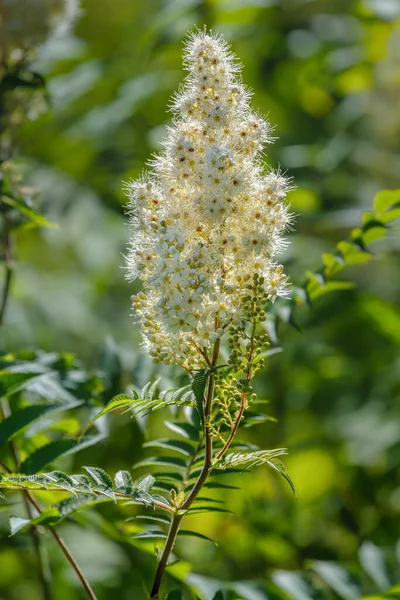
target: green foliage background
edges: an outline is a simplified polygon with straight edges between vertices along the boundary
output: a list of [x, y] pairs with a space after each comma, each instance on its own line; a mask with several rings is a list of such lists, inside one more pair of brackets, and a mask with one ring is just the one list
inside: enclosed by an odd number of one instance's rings
[[[16, 273], [0, 346], [7, 352], [37, 349], [64, 354], [56, 365], [61, 370], [76, 355], [85, 369], [73, 377], [78, 396], [101, 405], [132, 382], [139, 387], [160, 372], [140, 350], [140, 335], [132, 323], [129, 297], [137, 288], [124, 282], [123, 256], [128, 233], [124, 224], [122, 182], [139, 175], [152, 152], [156, 151], [169, 117], [164, 108], [182, 78], [181, 62], [182, 42], [186, 31], [205, 24], [222, 32], [244, 64], [243, 81], [254, 89], [254, 103], [276, 126], [277, 143], [269, 147], [267, 161], [294, 177], [297, 188], [289, 196], [298, 220], [285, 258], [294, 286], [303, 284], [307, 270], [319, 270], [322, 253], [335, 252], [336, 244], [362, 223], [362, 212], [371, 208], [378, 190], [400, 188], [400, 6], [396, 0], [116, 0], [85, 0], [73, 34], [60, 45], [40, 49], [37, 68], [46, 78], [51, 110], [19, 129], [20, 162], [30, 186], [42, 190], [35, 203], [57, 229], [35, 229], [15, 234]], [[227, 506], [234, 514], [192, 516], [192, 526], [220, 543], [217, 547], [197, 539], [180, 541], [178, 549], [184, 560], [173, 569], [179, 579], [197, 565], [191, 581], [208, 599], [219, 588], [212, 579], [259, 582], [237, 589], [233, 597], [260, 600], [268, 598], [318, 599], [324, 577], [315, 580], [313, 593], [292, 580], [281, 571], [306, 571], [314, 560], [344, 564], [356, 581], [330, 592], [332, 598], [378, 597], [373, 576], [361, 574], [359, 548], [368, 541], [382, 548], [388, 562], [387, 586], [398, 583], [400, 482], [399, 381], [400, 312], [399, 239], [395, 228], [371, 246], [376, 258], [367, 263], [353, 265], [337, 278], [355, 283], [355, 288], [324, 295], [294, 312], [298, 330], [283, 321], [278, 326], [279, 344], [284, 350], [271, 355], [257, 383], [260, 394], [271, 402], [267, 411], [279, 420], [250, 429], [246, 439], [267, 448], [288, 446], [290, 454], [285, 463], [297, 487], [297, 500], [276, 476], [263, 468], [237, 479], [243, 489], [227, 495]], [[154, 568], [153, 543], [132, 539], [140, 525], [122, 520], [133, 510], [109, 504], [75, 517], [60, 528], [101, 598], [142, 599], [142, 578], [149, 584]], [[109, 438], [58, 462], [65, 471], [76, 472], [89, 463], [111, 472], [130, 467], [144, 455], [142, 423], [117, 415], [108, 421]], [[29, 536], [8, 537], [8, 516], [23, 510], [9, 505], [0, 511], [0, 598], [6, 600], [39, 600]], [[67, 564], [49, 537], [55, 600], [83, 599]], [[76, 411], [70, 411], [60, 427], [66, 435], [75, 435], [80, 427]], [[174, 369], [161, 368], [164, 388], [177, 379]], [[163, 423], [158, 417], [150, 419], [150, 432], [159, 434]], [[273, 580], [289, 593], [262, 587]], [[60, 495], [41, 493], [42, 502], [55, 501]], [[82, 407], [80, 423], [90, 420], [89, 408]], [[47, 442], [46, 434], [37, 432], [36, 445]]]

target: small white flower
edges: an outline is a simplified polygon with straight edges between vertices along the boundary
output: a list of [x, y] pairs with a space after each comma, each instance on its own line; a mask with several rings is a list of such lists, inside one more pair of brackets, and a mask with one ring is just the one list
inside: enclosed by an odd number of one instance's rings
[[281, 234], [290, 226], [291, 217], [284, 199], [289, 187], [286, 179], [279, 173], [262, 171], [260, 154], [265, 144], [271, 142], [269, 123], [251, 110], [249, 100], [251, 94], [243, 85], [238, 74], [240, 67], [224, 41], [216, 35], [203, 31], [191, 36], [187, 45], [184, 61], [189, 73], [181, 92], [175, 98], [171, 107], [176, 117], [164, 143], [164, 153], [152, 160], [152, 174], [128, 185], [132, 237], [128, 259], [128, 274], [131, 279], [140, 278], [143, 282], [143, 290], [134, 299], [134, 305], [142, 326], [146, 349], [157, 360], [179, 364], [190, 370], [206, 366], [199, 350], [207, 351], [230, 325], [242, 318], [242, 299], [247, 293], [247, 286], [256, 272], [265, 279], [264, 288], [270, 299], [287, 294], [287, 280], [280, 265], [276, 266], [272, 257], [286, 245]]

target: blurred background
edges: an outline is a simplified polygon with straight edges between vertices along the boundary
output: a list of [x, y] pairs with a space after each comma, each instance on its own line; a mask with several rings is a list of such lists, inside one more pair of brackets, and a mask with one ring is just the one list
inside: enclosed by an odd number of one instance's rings
[[[294, 285], [302, 285], [307, 269], [318, 270], [323, 252], [331, 252], [359, 223], [379, 190], [400, 188], [400, 4], [399, 0], [84, 0], [77, 7], [74, 2], [2, 0], [2, 43], [17, 52], [19, 37], [37, 42], [33, 68], [46, 79], [46, 93], [24, 90], [21, 98], [3, 96], [10, 118], [3, 147], [11, 148], [36, 206], [57, 228], [22, 230], [14, 235], [15, 277], [2, 335], [3, 351], [35, 350], [74, 353], [88, 372], [106, 380], [105, 402], [131, 382], [139, 386], [162, 371], [166, 385], [176, 376], [173, 369], [154, 366], [141, 351], [139, 331], [133, 322], [129, 297], [139, 289], [125, 281], [123, 256], [128, 236], [124, 213], [123, 182], [138, 176], [159, 144], [171, 116], [165, 109], [183, 77], [181, 55], [186, 32], [205, 25], [222, 33], [244, 65], [243, 80], [254, 89], [253, 105], [275, 125], [276, 144], [268, 147], [268, 163], [292, 176], [296, 187], [289, 197], [298, 222], [284, 259]], [[314, 596], [292, 584], [288, 572], [307, 569], [309, 561], [331, 561], [346, 568], [356, 582], [361, 577], [359, 547], [372, 549], [372, 566], [385, 556], [387, 585], [400, 583], [396, 573], [396, 552], [399, 559], [400, 459], [399, 393], [400, 385], [400, 241], [395, 229], [374, 245], [374, 261], [347, 269], [343, 277], [355, 282], [355, 289], [331, 293], [298, 311], [299, 330], [283, 323], [278, 332], [282, 351], [271, 356], [257, 382], [258, 392], [270, 401], [267, 411], [279, 420], [249, 430], [248, 440], [266, 447], [288, 447], [289, 455], [285, 462], [297, 488], [297, 500], [276, 476], [262, 469], [239, 478], [242, 489], [225, 497], [232, 515], [200, 515], [197, 528], [219, 542], [218, 548], [199, 540], [181, 542], [177, 549], [184, 560], [178, 578], [194, 563], [193, 584], [208, 600], [218, 588], [213, 580], [258, 582], [237, 587], [235, 598], [262, 600], [266, 598], [319, 599], [318, 583]], [[143, 597], [141, 578], [149, 582], [154, 568], [153, 544], [120, 538], [122, 509], [107, 505], [61, 527], [100, 598], [139, 599]], [[9, 509], [0, 511], [0, 599], [5, 600], [39, 600], [28, 537], [7, 538]], [[110, 472], [129, 467], [141, 456], [142, 428], [131, 419], [113, 416], [108, 440], [67, 460], [67, 469], [77, 471], [85, 464], [96, 464]], [[56, 546], [51, 553], [56, 600], [84, 598]], [[380, 597], [368, 576], [360, 587], [348, 578], [337, 589], [338, 571], [332, 575], [332, 598]], [[54, 5], [65, 14], [50, 36], [42, 30], [52, 18]], [[281, 592], [264, 585], [281, 577]], [[155, 419], [150, 430], [159, 432], [162, 424]]]

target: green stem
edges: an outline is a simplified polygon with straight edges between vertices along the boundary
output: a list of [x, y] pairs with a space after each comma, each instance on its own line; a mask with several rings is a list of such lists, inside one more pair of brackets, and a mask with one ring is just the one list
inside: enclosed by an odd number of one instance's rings
[[[6, 231], [3, 237], [4, 254], [5, 270], [5, 279], [3, 287], [0, 305], [0, 328], [4, 322], [5, 313], [8, 302], [11, 287], [11, 283], [13, 275], [13, 266], [11, 244], [10, 234]], [[5, 222], [4, 226], [7, 228], [7, 224]]]
[[[185, 515], [200, 492], [209, 474], [211, 468], [213, 456], [212, 438], [209, 423], [211, 412], [214, 389], [215, 379], [213, 371], [211, 371], [209, 378], [207, 393], [204, 409], [204, 420], [205, 424], [204, 429], [205, 454], [204, 463], [200, 475], [188, 496], [173, 517], [164, 547], [158, 563], [153, 585], [150, 594], [150, 599], [155, 600], [159, 599], [159, 594], [160, 588], [169, 557], [177, 537], [180, 525]], [[220, 340], [218, 339], [214, 345], [213, 353], [211, 361], [211, 367], [212, 369], [216, 366], [218, 359], [220, 347]]]
[[245, 395], [243, 392], [241, 395], [241, 405], [232, 428], [229, 436], [223, 447], [217, 455], [216, 459], [218, 460], [221, 459], [228, 449], [236, 433], [243, 415], [245, 408]]
[[[51, 583], [51, 574], [46, 549], [41, 542], [40, 535], [36, 527], [34, 525], [31, 529], [30, 533], [35, 551], [40, 583], [41, 587], [43, 600], [52, 600]], [[24, 502], [27, 514], [30, 519], [34, 518], [34, 514], [26, 494], [27, 493], [23, 493]]]
[[184, 516], [176, 513], [172, 519], [165, 544], [160, 558], [158, 564], [150, 596], [151, 599], [157, 599], [159, 596], [159, 592], [164, 573], [167, 566], [168, 560], [177, 536], [180, 524]]

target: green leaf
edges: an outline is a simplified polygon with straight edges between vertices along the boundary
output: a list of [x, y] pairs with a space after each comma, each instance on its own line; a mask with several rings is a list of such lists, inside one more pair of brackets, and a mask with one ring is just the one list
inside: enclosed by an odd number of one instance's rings
[[383, 190], [378, 193], [375, 197], [373, 206], [374, 210], [378, 213], [384, 212], [393, 207], [398, 203], [400, 203], [400, 189], [395, 190]]
[[324, 275], [327, 277], [331, 277], [338, 273], [345, 267], [345, 263], [342, 257], [333, 254], [323, 253], [322, 256], [322, 261], [324, 265]]
[[208, 497], [200, 496], [198, 496], [195, 500], [193, 504], [194, 505], [199, 502], [211, 502], [219, 504], [223, 504], [223, 501], [221, 500], [216, 499]]
[[226, 455], [219, 461], [214, 464], [214, 468], [219, 469], [235, 468], [246, 469], [262, 465], [278, 457], [287, 453], [287, 450], [283, 448], [257, 451], [245, 454], [239, 453], [231, 453]]
[[267, 461], [267, 464], [272, 468], [280, 473], [286, 480], [290, 486], [295, 497], [296, 497], [296, 492], [294, 484], [285, 467], [283, 463], [279, 459], [273, 458], [271, 460]]
[[4, 193], [1, 197], [2, 202], [15, 209], [19, 211], [23, 215], [27, 218], [37, 227], [58, 228], [58, 225], [48, 222], [46, 218], [30, 206], [27, 203], [22, 197], [16, 198]]
[[[135, 416], [171, 406], [182, 406], [186, 405], [193, 406], [193, 401], [184, 394], [182, 397], [173, 396], [169, 399], [166, 393], [157, 399], [153, 397], [158, 381], [153, 384], [146, 384], [140, 393], [140, 397], [134, 390], [132, 395], [121, 394], [112, 399], [90, 422], [85, 429], [82, 435], [101, 417], [110, 412], [124, 407], [124, 413], [129, 411]], [[148, 399], [142, 396], [147, 392], [152, 395]]]
[[185, 536], [194, 537], [207, 541], [211, 542], [215, 545], [217, 546], [218, 545], [215, 541], [208, 537], [196, 531], [184, 530], [182, 530], [182, 529], [178, 531], [178, 536]]
[[121, 489], [133, 490], [133, 483], [132, 478], [129, 472], [127, 471], [121, 470], [116, 473], [114, 477], [114, 481], [115, 485], [116, 488]]
[[[154, 505], [154, 500], [158, 498], [150, 496], [147, 492], [155, 482], [153, 476], [147, 476], [131, 487], [113, 489], [111, 477], [101, 469], [96, 467], [85, 467], [89, 476], [80, 474], [70, 475], [56, 470], [49, 473], [45, 473], [36, 475], [16, 475], [12, 474], [5, 476], [0, 476], [0, 489], [36, 489], [40, 488], [57, 491], [61, 490], [65, 490], [75, 495], [80, 494], [103, 495], [116, 501], [116, 494], [125, 496], [132, 499], [136, 503], [140, 503], [146, 506], [150, 506]], [[165, 498], [160, 497], [160, 501], [167, 505]], [[120, 473], [116, 480], [123, 476]], [[126, 483], [126, 474], [123, 479]]]
[[268, 422], [277, 422], [277, 419], [263, 413], [257, 413], [250, 411], [246, 411], [243, 422], [241, 423], [241, 427], [245, 428], [249, 428], [259, 424], [262, 424]]
[[73, 454], [91, 446], [104, 439], [104, 434], [88, 437], [80, 442], [74, 439], [62, 439], [53, 441], [39, 448], [25, 459], [20, 468], [21, 472], [28, 474], [32, 474], [40, 471], [58, 458], [62, 456]]
[[30, 519], [12, 516], [11, 516], [9, 520], [11, 535], [13, 535], [28, 525], [30, 521]]
[[134, 401], [133, 397], [125, 394], [121, 394], [116, 396], [95, 416], [89, 423], [85, 428], [81, 435], [81, 437], [85, 434], [88, 429], [101, 417], [113, 411], [118, 409], [130, 407]]
[[[350, 265], [361, 264], [370, 260], [371, 254], [360, 249], [356, 244], [346, 241], [342, 241], [337, 244], [337, 248], [341, 253], [346, 264]], [[378, 226], [382, 224], [378, 224]]]
[[0, 397], [9, 397], [15, 393], [18, 392], [24, 388], [24, 384], [31, 379], [43, 375], [47, 370], [41, 365], [33, 363], [21, 365], [14, 365], [0, 370]]
[[143, 400], [146, 399], [153, 399], [160, 379], [159, 377], [155, 382], [148, 382], [141, 390], [139, 396], [139, 398]]
[[178, 487], [176, 484], [172, 483], [160, 482], [158, 479], [157, 482], [154, 486], [153, 490], [155, 491], [171, 493], [169, 492], [173, 489], [176, 492], [178, 492]]
[[321, 286], [317, 289], [314, 289], [309, 295], [310, 299], [314, 300], [328, 293], [335, 291], [341, 291], [355, 288], [354, 287], [354, 283], [347, 281], [330, 281]]
[[398, 205], [394, 208], [381, 215], [380, 220], [384, 223], [390, 223], [395, 220], [400, 219], [400, 206]]
[[27, 406], [15, 411], [7, 418], [0, 423], [0, 447], [13, 439], [15, 435], [27, 427], [29, 424], [50, 412], [60, 408], [59, 406], [44, 404], [36, 404]]
[[180, 440], [170, 439], [160, 439], [148, 442], [142, 445], [145, 448], [152, 447], [156, 447], [170, 449], [174, 450], [186, 456], [191, 456], [194, 450], [192, 445], [186, 442]]
[[77, 496], [66, 498], [56, 505], [61, 520], [79, 510], [83, 508], [108, 501], [110, 500], [106, 497], [100, 497], [96, 495], [92, 494], [82, 494]]
[[228, 484], [226, 484], [219, 482], [212, 481], [208, 481], [204, 484], [203, 488], [214, 489], [223, 489], [236, 490], [240, 489], [240, 487]]
[[377, 225], [377, 226], [365, 228], [362, 233], [361, 238], [364, 245], [370, 244], [386, 236], [388, 230], [386, 226], [381, 225]]
[[51, 404], [63, 406], [66, 408], [71, 408], [81, 405], [82, 401], [77, 400], [68, 390], [64, 388], [59, 379], [59, 375], [53, 371], [49, 371], [39, 376], [31, 379], [24, 384], [24, 389], [44, 400]]
[[186, 469], [186, 462], [182, 459], [175, 457], [159, 456], [157, 457], [149, 457], [135, 464], [134, 467], [135, 469], [144, 466], [153, 466], [166, 465], [170, 467], [173, 467], [181, 469]]
[[180, 435], [185, 438], [189, 439], [193, 441], [199, 441], [199, 430], [197, 429], [191, 424], [185, 421], [165, 421], [165, 425], [172, 431]]
[[149, 515], [136, 515], [135, 517], [131, 517], [127, 519], [127, 521], [138, 520], [136, 519], [143, 520], [154, 522], [159, 522], [168, 525], [170, 524], [170, 520], [166, 517]]
[[187, 514], [199, 514], [207, 512], [214, 512], [231, 514], [235, 514], [234, 512], [229, 510], [214, 506], [195, 506], [187, 511]]
[[59, 520], [59, 512], [56, 507], [52, 507], [42, 512], [38, 517], [31, 519], [25, 519], [25, 518], [10, 516], [10, 524], [11, 536], [22, 530], [28, 527], [35, 525], [51, 525], [55, 523]]
[[136, 539], [148, 539], [153, 538], [166, 539], [168, 535], [164, 532], [156, 530], [150, 530], [139, 533], [133, 537]]
[[140, 481], [137, 486], [138, 490], [142, 492], [149, 493], [155, 483], [155, 479], [152, 475], [148, 475], [143, 478]]
[[157, 483], [161, 480], [168, 482], [181, 482], [182, 480], [182, 475], [181, 473], [169, 472], [157, 472]]
[[103, 486], [107, 489], [113, 489], [113, 483], [111, 478], [103, 469], [95, 467], [86, 467], [86, 466], [82, 468], [84, 468], [87, 472], [96, 485]]
[[205, 401], [204, 396], [205, 390], [210, 373], [210, 370], [202, 369], [195, 373], [191, 385], [193, 393], [195, 397], [195, 402], [198, 413], [199, 413], [200, 423], [203, 428], [204, 425], [204, 403]]

